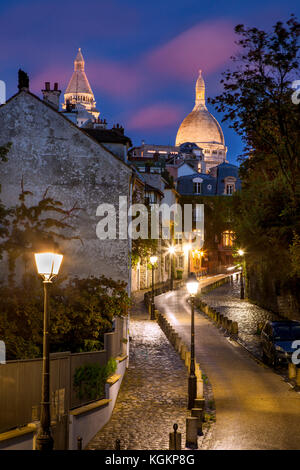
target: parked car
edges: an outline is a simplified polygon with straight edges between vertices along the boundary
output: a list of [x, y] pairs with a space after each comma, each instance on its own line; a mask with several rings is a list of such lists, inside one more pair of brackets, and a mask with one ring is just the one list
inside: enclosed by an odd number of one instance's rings
[[292, 346], [293, 341], [300, 340], [300, 322], [289, 320], [284, 321], [267, 321], [264, 326], [261, 333], [262, 354], [264, 362], [269, 364], [276, 368], [279, 364], [283, 364], [289, 362], [292, 354], [295, 350]]

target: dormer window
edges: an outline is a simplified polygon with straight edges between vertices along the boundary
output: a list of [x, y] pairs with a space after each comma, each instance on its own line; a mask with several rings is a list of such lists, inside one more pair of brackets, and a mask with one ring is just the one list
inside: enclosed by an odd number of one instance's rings
[[194, 194], [202, 194], [202, 187], [203, 179], [201, 178], [194, 178], [193, 181], [193, 190]]
[[236, 188], [236, 178], [232, 176], [229, 176], [224, 179], [224, 194], [227, 195], [231, 195], [235, 192]]
[[235, 187], [234, 187], [235, 185], [233, 183], [229, 184], [229, 182], [226, 186], [226, 194], [228, 195], [232, 195], [234, 193]]
[[202, 183], [193, 183], [194, 189], [194, 193], [197, 194], [201, 194], [202, 192]]

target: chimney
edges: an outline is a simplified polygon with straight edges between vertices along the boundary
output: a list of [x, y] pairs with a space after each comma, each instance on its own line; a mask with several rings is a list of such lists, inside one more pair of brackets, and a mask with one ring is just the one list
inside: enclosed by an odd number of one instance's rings
[[106, 129], [106, 120], [103, 120], [99, 118], [95, 120], [93, 124], [93, 128], [96, 129]]
[[18, 87], [19, 91], [29, 91], [29, 79], [28, 74], [23, 71], [24, 70], [19, 69], [18, 74]]
[[54, 83], [54, 88], [52, 91], [50, 86], [50, 82], [45, 82], [45, 89], [41, 90], [43, 95], [43, 100], [48, 104], [58, 111], [59, 109], [59, 100], [61, 92], [62, 91], [58, 89], [58, 82]]

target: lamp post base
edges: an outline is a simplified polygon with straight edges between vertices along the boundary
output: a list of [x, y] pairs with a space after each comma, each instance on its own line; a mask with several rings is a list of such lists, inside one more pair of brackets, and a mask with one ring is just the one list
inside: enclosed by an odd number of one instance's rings
[[190, 409], [194, 408], [194, 402], [197, 397], [197, 377], [194, 375], [190, 375], [188, 381], [188, 409]]
[[244, 286], [241, 286], [240, 295], [240, 299], [244, 299], [245, 297], [244, 290]]
[[36, 441], [36, 450], [45, 451], [52, 451], [53, 449], [54, 442], [52, 437], [50, 431], [43, 431], [41, 429], [37, 436]]
[[153, 301], [151, 304], [151, 314], [150, 318], [151, 320], [155, 320], [155, 305]]

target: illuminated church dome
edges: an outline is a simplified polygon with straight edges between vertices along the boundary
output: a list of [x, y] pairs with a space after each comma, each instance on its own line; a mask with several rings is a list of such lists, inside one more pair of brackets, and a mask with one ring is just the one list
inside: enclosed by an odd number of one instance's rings
[[196, 85], [196, 94], [195, 105], [192, 111], [182, 122], [178, 130], [176, 138], [176, 147], [187, 142], [194, 143], [199, 147], [203, 149], [207, 170], [212, 167], [226, 161], [227, 147], [226, 149], [223, 133], [221, 127], [218, 122], [207, 109], [205, 101], [205, 83], [200, 69]]
[[80, 120], [81, 124], [89, 118], [93, 120], [98, 118], [100, 113], [96, 108], [96, 101], [85, 72], [85, 62], [80, 48], [79, 47], [74, 63], [74, 70], [64, 95], [64, 102], [62, 106], [64, 110], [71, 109], [81, 115], [82, 119]]

